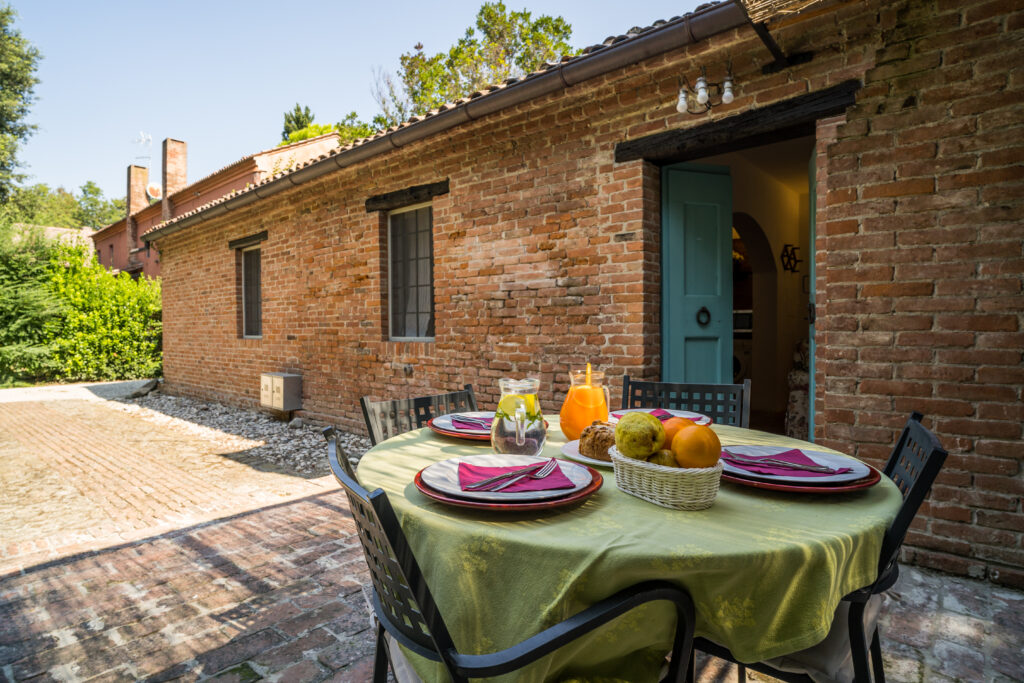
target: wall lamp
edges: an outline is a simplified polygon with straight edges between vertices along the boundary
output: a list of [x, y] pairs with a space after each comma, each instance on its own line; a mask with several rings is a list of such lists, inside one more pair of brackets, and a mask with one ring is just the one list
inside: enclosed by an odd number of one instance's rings
[[734, 81], [730, 63], [725, 78], [721, 83], [707, 81], [706, 68], [702, 66], [700, 75], [696, 80], [695, 85], [691, 86], [685, 75], [681, 76], [679, 82], [680, 86], [676, 108], [679, 113], [702, 114], [710, 111], [712, 107], [722, 104], [731, 104], [734, 100]]

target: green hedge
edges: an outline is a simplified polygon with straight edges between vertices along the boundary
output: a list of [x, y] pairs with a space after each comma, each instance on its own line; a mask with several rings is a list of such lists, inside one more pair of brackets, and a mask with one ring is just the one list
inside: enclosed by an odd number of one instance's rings
[[143, 276], [134, 281], [126, 272], [115, 276], [98, 263], [92, 250], [33, 239], [19, 239], [11, 230], [0, 227], [0, 385], [57, 380], [109, 380], [154, 377], [161, 371], [161, 308], [160, 281]]

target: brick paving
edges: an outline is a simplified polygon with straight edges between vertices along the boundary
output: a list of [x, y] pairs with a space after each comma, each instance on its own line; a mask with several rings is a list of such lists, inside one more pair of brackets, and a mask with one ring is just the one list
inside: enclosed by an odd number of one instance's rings
[[[222, 680], [227, 681], [370, 681], [373, 642], [360, 589], [368, 578], [344, 498], [330, 483], [263, 471], [246, 465], [240, 455], [205, 452], [190, 436], [143, 421], [96, 400], [5, 401], [0, 397], [0, 529], [4, 542], [0, 586], [0, 681]], [[882, 623], [887, 670], [891, 681], [1018, 681], [1024, 679], [1024, 594], [987, 583], [909, 568], [891, 593]], [[700, 661], [700, 682], [735, 680], [735, 670], [716, 660]]]

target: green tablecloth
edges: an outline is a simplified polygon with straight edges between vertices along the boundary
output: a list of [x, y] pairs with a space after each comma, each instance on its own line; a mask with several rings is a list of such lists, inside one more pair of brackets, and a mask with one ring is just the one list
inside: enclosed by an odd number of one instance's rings
[[[901, 504], [901, 494], [888, 478], [867, 490], [836, 495], [812, 495], [758, 490], [723, 482], [713, 507], [702, 511], [676, 511], [655, 506], [618, 490], [612, 469], [603, 469], [604, 486], [581, 506], [543, 512], [510, 514], [449, 507], [423, 496], [412, 483], [415, 473], [425, 466], [447, 458], [492, 452], [489, 445], [438, 436], [426, 428], [390, 439], [367, 452], [358, 466], [358, 477], [367, 488], [386, 490], [458, 647], [466, 653], [484, 653], [507, 647], [634, 583], [658, 578], [676, 582], [688, 589], [696, 605], [696, 633], [728, 647], [742, 661], [757, 661], [809, 647], [825, 637], [840, 597], [875, 580], [883, 533]], [[669, 606], [657, 603], [637, 609], [591, 635], [565, 647], [506, 680], [527, 681], [615, 678], [635, 682], [657, 679], [658, 666], [671, 645], [675, 617]], [[723, 444], [811, 445], [757, 431], [715, 425]], [[564, 440], [556, 419], [551, 419], [544, 456], [559, 456]], [[433, 663], [410, 656], [424, 680], [445, 680]]]

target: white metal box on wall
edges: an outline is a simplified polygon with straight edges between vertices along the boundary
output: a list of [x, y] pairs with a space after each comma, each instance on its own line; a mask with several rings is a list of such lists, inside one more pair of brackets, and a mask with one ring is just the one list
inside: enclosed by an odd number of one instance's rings
[[285, 373], [263, 373], [261, 377], [260, 402], [262, 406], [281, 411], [301, 410], [301, 375]]

